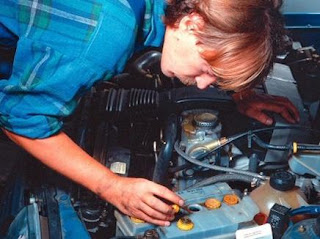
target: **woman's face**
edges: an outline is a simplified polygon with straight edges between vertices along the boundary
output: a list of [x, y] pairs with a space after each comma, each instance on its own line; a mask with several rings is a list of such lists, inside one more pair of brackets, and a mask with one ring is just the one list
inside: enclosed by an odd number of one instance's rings
[[177, 27], [173, 27], [167, 26], [162, 53], [161, 66], [162, 72], [169, 77], [177, 77], [183, 83], [187, 85], [196, 85], [200, 89], [204, 89], [216, 82], [216, 78], [213, 73], [210, 65], [201, 57], [200, 53], [203, 48], [199, 45], [196, 37], [194, 33], [194, 29], [192, 23], [189, 18], [189, 16], [184, 16]]

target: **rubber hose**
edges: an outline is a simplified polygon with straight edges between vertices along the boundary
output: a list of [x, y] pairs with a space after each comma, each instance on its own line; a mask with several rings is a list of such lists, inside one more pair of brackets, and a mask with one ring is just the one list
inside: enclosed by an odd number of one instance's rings
[[168, 168], [169, 168], [169, 163], [171, 159], [175, 141], [177, 133], [177, 117], [175, 114], [171, 114], [168, 118], [168, 120], [165, 132], [165, 137], [164, 139], [166, 143], [165, 144], [161, 149], [158, 157], [158, 161], [156, 163], [153, 174], [153, 178], [152, 180], [157, 183], [164, 185], [166, 184]]

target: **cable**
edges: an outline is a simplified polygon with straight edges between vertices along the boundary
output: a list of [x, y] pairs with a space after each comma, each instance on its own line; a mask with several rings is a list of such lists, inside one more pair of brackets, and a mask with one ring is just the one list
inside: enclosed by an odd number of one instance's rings
[[208, 164], [197, 160], [190, 157], [186, 154], [179, 148], [178, 142], [177, 140], [174, 146], [174, 147], [177, 153], [182, 157], [188, 161], [199, 166], [209, 168], [218, 171], [226, 172], [230, 173], [241, 174], [253, 177], [258, 178], [262, 180], [266, 180], [267, 178], [266, 176], [260, 175], [259, 174], [246, 171], [237, 170], [214, 165]]
[[292, 209], [289, 213], [291, 217], [296, 215], [303, 214], [318, 214], [319, 216], [320, 212], [320, 206], [318, 205], [311, 205], [307, 206], [302, 206], [298, 208], [294, 209]]
[[279, 145], [269, 144], [260, 139], [257, 135], [253, 134], [251, 137], [253, 141], [259, 145], [261, 147], [267, 149], [278, 150], [282, 151], [289, 150], [293, 150], [294, 154], [295, 153], [299, 150], [320, 150], [320, 145], [316, 145], [300, 144], [293, 142], [292, 144], [284, 145]]
[[[252, 130], [251, 130], [244, 132], [231, 136], [228, 137], [226, 141], [222, 143], [218, 146], [213, 149], [209, 150], [205, 153], [201, 155], [198, 155], [196, 159], [198, 160], [208, 155], [209, 154], [214, 152], [218, 150], [227, 144], [246, 136], [253, 135], [256, 133], [258, 133], [273, 130], [293, 129], [301, 130], [305, 130], [309, 131], [318, 132], [320, 135], [320, 131], [318, 130], [307, 128], [308, 127], [289, 125], [291, 126], [280, 126], [268, 127]], [[313, 145], [314, 148], [312, 149], [318, 150], [318, 147], [320, 150], [320, 147], [317, 145]], [[300, 150], [305, 150], [305, 145], [300, 144], [301, 147]]]

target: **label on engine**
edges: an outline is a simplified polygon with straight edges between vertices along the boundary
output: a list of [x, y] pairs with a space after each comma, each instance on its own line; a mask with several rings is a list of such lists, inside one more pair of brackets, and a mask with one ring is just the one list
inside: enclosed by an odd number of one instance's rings
[[273, 239], [271, 225], [268, 223], [266, 223], [266, 224], [259, 226], [251, 228], [238, 230], [236, 232], [236, 239]]
[[120, 174], [121, 174], [125, 175], [126, 173], [126, 163], [120, 162], [113, 162], [110, 167], [110, 170], [115, 173]]

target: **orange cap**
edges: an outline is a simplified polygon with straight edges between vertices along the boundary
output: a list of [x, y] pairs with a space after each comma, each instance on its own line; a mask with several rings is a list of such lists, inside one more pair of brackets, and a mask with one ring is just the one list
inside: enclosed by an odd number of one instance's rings
[[218, 200], [214, 198], [210, 198], [206, 200], [205, 203], [206, 208], [211, 209], [215, 209], [220, 208], [221, 204], [222, 203]]
[[223, 199], [224, 203], [226, 203], [228, 205], [234, 205], [238, 203], [239, 201], [239, 199], [237, 195], [233, 194], [229, 194], [225, 195]]

